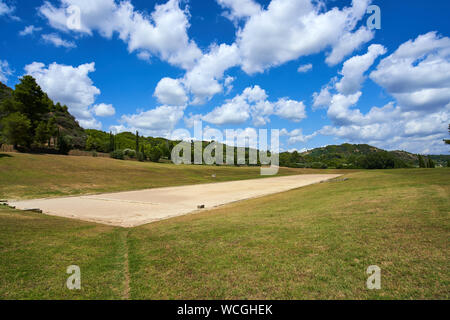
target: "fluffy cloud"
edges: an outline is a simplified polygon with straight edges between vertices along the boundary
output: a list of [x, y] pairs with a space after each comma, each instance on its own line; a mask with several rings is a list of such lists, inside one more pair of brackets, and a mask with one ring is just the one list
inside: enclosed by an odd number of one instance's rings
[[438, 36], [436, 32], [432, 32], [419, 36], [414, 40], [410, 40], [404, 43], [392, 54], [381, 61], [376, 70], [371, 73], [370, 78], [386, 89], [388, 93], [395, 97], [404, 110], [412, 110], [435, 111], [450, 103], [450, 38]]
[[312, 64], [307, 64], [305, 65], [300, 65], [297, 70], [300, 73], [304, 73], [308, 72], [312, 70], [313, 66]]
[[[180, 0], [169, 0], [165, 3], [156, 5], [151, 15], [145, 15], [135, 9], [129, 0], [118, 2], [114, 0], [59, 0], [59, 7], [47, 1], [38, 10], [55, 29], [90, 35], [95, 32], [110, 39], [116, 33], [128, 46], [129, 52], [136, 52], [140, 59], [149, 60], [153, 55], [173, 65], [183, 68], [186, 72], [185, 76], [179, 80], [192, 96], [191, 104], [204, 104], [217, 94], [224, 92], [224, 85], [230, 92], [230, 87], [224, 80], [224, 73], [232, 67], [239, 66], [248, 73], [261, 72], [273, 66], [277, 66], [305, 55], [316, 53], [332, 48], [326, 62], [332, 64], [337, 63], [362, 44], [370, 40], [373, 34], [364, 28], [354, 31], [357, 24], [364, 14], [370, 0], [354, 0], [352, 6], [341, 9], [335, 8], [327, 11], [323, 11], [323, 3], [310, 0], [272, 0], [265, 10], [255, 0], [216, 0], [226, 11], [225, 15], [235, 21], [243, 19], [245, 25], [238, 29], [235, 44], [213, 44], [203, 54], [194, 41], [189, 39], [187, 31], [190, 26], [188, 7], [180, 8]], [[70, 19], [70, 14], [67, 9], [73, 6], [80, 8], [81, 16], [79, 28], [70, 29], [67, 23]], [[299, 72], [307, 71], [310, 67], [306, 67]]]
[[[309, 0], [272, 0], [267, 9], [251, 16], [243, 28], [238, 31], [237, 40], [242, 56], [242, 69], [248, 73], [261, 72], [270, 67], [277, 66], [289, 61], [294, 60], [302, 56], [320, 52], [330, 46], [334, 49], [328, 62], [336, 63], [364, 42], [370, 40], [370, 37], [364, 36], [367, 32], [364, 28], [353, 34], [352, 32], [358, 22], [364, 15], [370, 0], [354, 0], [352, 6], [341, 10], [334, 8], [326, 12], [322, 12], [321, 2], [315, 5]], [[343, 44], [347, 38], [355, 39], [346, 48]]]
[[184, 106], [187, 102], [188, 98], [184, 89], [182, 85], [179, 80], [170, 78], [161, 79], [156, 88], [154, 94], [157, 98], [160, 103], [168, 105], [179, 106]]
[[275, 114], [283, 118], [290, 120], [294, 122], [299, 122], [306, 118], [306, 114], [305, 107], [304, 103], [302, 101], [298, 101], [286, 99], [280, 99], [275, 105]]
[[288, 144], [293, 145], [291, 144], [300, 143], [305, 143], [312, 139], [313, 138], [319, 133], [317, 132], [312, 133], [314, 134], [308, 135], [304, 135], [302, 129], [295, 129], [289, 132], [288, 130], [284, 129], [283, 128], [280, 132], [280, 136], [287, 136], [288, 138]]
[[331, 102], [332, 96], [330, 92], [331, 87], [328, 85], [324, 87], [323, 87], [320, 92], [315, 92], [313, 95], [313, 109], [321, 108], [324, 107], [328, 107]]
[[15, 7], [11, 6], [10, 6], [2, 0], [0, 0], [0, 16], [5, 15], [10, 15], [15, 11]]
[[233, 124], [241, 124], [247, 121], [250, 117], [250, 107], [247, 101], [241, 96], [239, 95], [234, 98], [221, 106], [216, 108], [211, 112], [200, 118], [205, 121], [216, 125]]
[[386, 49], [381, 45], [377, 44], [373, 44], [368, 48], [368, 52], [364, 55], [359, 56], [355, 56], [347, 60], [344, 64], [341, 72], [342, 78], [337, 84], [336, 82], [336, 88], [339, 92], [347, 95], [356, 93], [361, 87], [361, 85], [364, 80], [364, 73], [372, 66], [374, 62], [377, 57], [386, 53]]
[[44, 34], [42, 35], [42, 39], [46, 42], [52, 44], [57, 47], [71, 48], [75, 48], [76, 47], [75, 43], [70, 41], [64, 40], [58, 35], [54, 33], [50, 34]]
[[33, 26], [35, 25], [31, 25], [26, 27], [25, 26], [24, 30], [20, 31], [19, 34], [20, 36], [24, 36], [33, 34], [34, 32], [38, 32], [42, 30], [42, 28], [38, 27]]
[[233, 124], [240, 124], [244, 123], [251, 118], [255, 126], [262, 126], [270, 122], [270, 116], [275, 115], [296, 122], [298, 122], [307, 117], [306, 116], [305, 106], [303, 102], [291, 100], [284, 98], [280, 99], [276, 102], [271, 102], [267, 100], [268, 96], [265, 90], [256, 85], [255, 86], [246, 88], [241, 94], [234, 97], [204, 116], [198, 115], [193, 116], [193, 118], [188, 120], [200, 119], [216, 125]]
[[155, 136], [162, 136], [164, 137], [169, 135], [179, 121], [179, 120], [183, 118], [184, 112], [184, 107], [170, 106], [166, 106], [164, 105], [150, 110], [131, 115], [124, 115], [121, 119], [122, 125], [112, 127], [116, 132], [131, 131], [139, 130], [143, 134]]
[[231, 20], [235, 21], [239, 19], [246, 18], [250, 17], [257, 14], [261, 12], [261, 6], [257, 3], [252, 0], [216, 0], [220, 5], [227, 10], [224, 15]]
[[203, 104], [217, 94], [223, 92], [223, 85], [219, 81], [223, 79], [224, 71], [239, 64], [239, 52], [237, 47], [234, 43], [233, 45], [221, 44], [220, 46], [212, 45], [208, 53], [203, 55], [196, 65], [187, 72], [183, 80], [184, 85], [187, 87], [194, 96], [193, 104]]
[[[113, 0], [99, 0], [95, 1], [85, 0], [60, 0], [60, 6], [56, 7], [48, 1], [39, 9], [40, 14], [48, 19], [51, 26], [60, 30], [77, 32], [91, 35], [95, 30], [105, 37], [111, 38], [114, 33], [118, 33], [120, 39], [127, 43], [129, 52], [137, 51], [141, 56], [143, 51], [148, 55], [153, 54], [170, 63], [185, 68], [191, 68], [197, 59], [201, 57], [201, 52], [195, 43], [189, 40], [187, 33], [189, 26], [187, 13], [180, 8], [179, 0], [169, 0], [166, 4], [157, 5], [149, 17], [135, 10], [130, 1], [123, 1], [118, 4]], [[71, 6], [77, 6], [81, 12], [81, 23], [78, 29], [69, 29], [67, 23], [71, 19], [67, 9]]]
[[415, 112], [405, 112], [399, 107], [395, 107], [393, 102], [381, 108], [374, 107], [365, 115], [361, 114], [356, 121], [348, 123], [342, 126], [326, 126], [319, 131], [321, 134], [334, 136], [355, 143], [366, 143], [390, 150], [396, 149], [425, 154], [437, 154], [449, 152], [442, 140], [448, 135], [447, 130], [450, 119], [450, 105], [441, 111], [425, 115]]
[[5, 60], [0, 60], [0, 82], [6, 83], [7, 81], [8, 76], [12, 75], [12, 71], [10, 68], [9, 63]]
[[[373, 63], [376, 57], [385, 52], [383, 47], [376, 45], [371, 46], [367, 54], [354, 57], [346, 61], [340, 73], [342, 77], [340, 81], [334, 80], [323, 89], [320, 94], [316, 94], [314, 103], [320, 105], [324, 104], [328, 107], [327, 114], [334, 125], [323, 127], [318, 133], [334, 136], [350, 142], [371, 144], [386, 149], [400, 149], [418, 153], [443, 153], [448, 152], [447, 147], [442, 141], [447, 135], [448, 124], [450, 120], [450, 65], [449, 61], [450, 53], [450, 39], [437, 36], [435, 32], [431, 32], [404, 43], [392, 54], [380, 62], [375, 71], [370, 74], [370, 78], [385, 88], [396, 100], [380, 108], [374, 107], [364, 114], [356, 106], [362, 94], [360, 90], [364, 77], [364, 73]], [[337, 89], [338, 93], [330, 94], [333, 89]]]
[[[341, 77], [332, 78], [330, 82], [318, 93], [313, 94], [313, 108], [328, 107], [327, 115], [335, 124], [342, 125], [354, 121], [358, 121], [362, 116], [359, 110], [349, 108], [353, 106], [359, 101], [362, 94], [360, 90], [365, 79], [364, 74], [373, 64], [376, 58], [381, 55], [386, 53], [386, 50], [382, 45], [374, 44], [368, 47], [368, 52], [363, 55], [358, 55], [351, 58], [344, 62], [342, 70], [339, 73]], [[334, 91], [333, 95], [330, 91]]]
[[95, 63], [84, 64], [77, 67], [70, 66], [53, 63], [47, 67], [42, 63], [34, 62], [24, 68], [26, 73], [34, 77], [43, 90], [47, 93], [50, 98], [56, 102], [59, 102], [68, 106], [70, 111], [79, 121], [82, 126], [98, 128], [102, 125], [93, 118], [92, 112], [89, 108], [94, 103], [96, 96], [100, 94], [100, 90], [94, 86], [92, 81], [89, 77], [89, 73], [95, 71]]
[[368, 42], [373, 39], [374, 35], [373, 31], [369, 30], [365, 27], [362, 27], [353, 33], [345, 33], [341, 35], [337, 43], [334, 45], [332, 50], [325, 60], [328, 65], [333, 66], [339, 63], [347, 56], [357, 49], [363, 44]]
[[229, 94], [233, 88], [233, 83], [236, 79], [236, 78], [231, 76], [227, 76], [224, 81], [224, 85], [226, 88], [227, 89], [226, 94]]
[[101, 117], [107, 117], [114, 116], [116, 112], [114, 107], [110, 104], [106, 104], [103, 103], [95, 105], [92, 108], [96, 116]]

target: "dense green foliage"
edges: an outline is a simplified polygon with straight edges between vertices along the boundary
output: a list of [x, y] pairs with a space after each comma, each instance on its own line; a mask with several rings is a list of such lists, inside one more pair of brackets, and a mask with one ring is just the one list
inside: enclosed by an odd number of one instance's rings
[[326, 168], [349, 169], [378, 169], [401, 168], [417, 167], [426, 168], [433, 168], [437, 166], [445, 167], [450, 159], [450, 155], [431, 155], [425, 156], [412, 154], [405, 151], [386, 151], [369, 145], [361, 144], [358, 145], [346, 144], [340, 145], [332, 145], [307, 151], [302, 153], [295, 151], [291, 153], [287, 152], [280, 154], [280, 165], [283, 166], [299, 168]]
[[[61, 106], [59, 103], [55, 104], [39, 86], [33, 77], [29, 76], [24, 76], [13, 90], [0, 83], [0, 143], [6, 143], [14, 145], [16, 148], [21, 147], [26, 149], [46, 147], [47, 148], [58, 148], [59, 145], [65, 149], [60, 152], [65, 153], [72, 148], [84, 149], [86, 137], [84, 131], [69, 112], [67, 106]], [[60, 142], [58, 139], [65, 140]]]
[[349, 144], [344, 144], [340, 145], [332, 145], [321, 148], [317, 148], [306, 152], [300, 153], [296, 151], [291, 153], [287, 152], [280, 154], [280, 165], [289, 167], [308, 168], [326, 168], [349, 169], [359, 168], [374, 169], [405, 168], [414, 166], [418, 157], [403, 151], [397, 151], [389, 152], [364, 144], [355, 145]]

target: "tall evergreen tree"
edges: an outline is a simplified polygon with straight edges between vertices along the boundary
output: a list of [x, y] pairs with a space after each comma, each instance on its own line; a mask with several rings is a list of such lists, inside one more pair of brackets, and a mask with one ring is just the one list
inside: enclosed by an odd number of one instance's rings
[[115, 145], [114, 136], [112, 132], [110, 130], [110, 137], [109, 152], [111, 152], [115, 151]]
[[430, 168], [435, 168], [435, 164], [433, 160], [430, 158], [428, 158], [428, 162], [427, 167]]
[[426, 164], [422, 156], [419, 154], [418, 157], [419, 163], [419, 167], [422, 168], [426, 168]]
[[31, 123], [32, 130], [34, 131], [37, 127], [42, 118], [43, 115], [49, 112], [50, 106], [52, 103], [48, 97], [42, 90], [33, 77], [27, 75], [20, 79], [20, 83], [16, 85], [15, 89], [13, 93], [13, 98], [17, 103], [18, 111], [27, 116]]
[[35, 141], [39, 144], [44, 144], [48, 142], [50, 135], [48, 129], [48, 123], [44, 122], [46, 121], [41, 121], [38, 125], [36, 129], [35, 137]]
[[53, 140], [54, 146], [56, 146], [56, 138], [58, 134], [58, 127], [56, 123], [57, 121], [55, 117], [51, 117], [48, 122], [47, 125], [47, 129], [49, 136], [48, 145], [50, 148], [51, 142], [52, 138]]
[[136, 131], [136, 153], [140, 152], [139, 151], [139, 133], [140, 132]]

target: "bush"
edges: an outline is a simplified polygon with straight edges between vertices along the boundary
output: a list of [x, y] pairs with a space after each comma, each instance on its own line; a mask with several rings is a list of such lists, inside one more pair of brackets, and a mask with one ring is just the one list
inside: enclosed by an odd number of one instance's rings
[[328, 166], [324, 163], [320, 162], [315, 162], [311, 164], [311, 168], [316, 169], [326, 169], [327, 167]]
[[132, 159], [136, 158], [136, 151], [131, 149], [126, 149], [124, 150], [123, 151], [124, 155]]
[[124, 151], [122, 150], [117, 150], [110, 153], [111, 158], [115, 159], [124, 160], [125, 156]]
[[141, 162], [145, 161], [145, 156], [142, 152], [138, 152], [137, 155], [137, 160]]
[[390, 154], [387, 152], [376, 152], [367, 155], [358, 160], [358, 164], [361, 168], [368, 169], [384, 169], [403, 168], [407, 167], [406, 163], [400, 160], [396, 159]]
[[159, 162], [160, 159], [162, 155], [162, 153], [159, 147], [152, 147], [149, 152], [148, 157], [152, 162]]
[[93, 151], [92, 154], [93, 157], [98, 157], [98, 155], [96, 151]]
[[58, 139], [58, 147], [59, 153], [66, 155], [67, 155], [72, 148], [73, 148], [72, 143], [72, 139], [68, 136], [60, 136]]

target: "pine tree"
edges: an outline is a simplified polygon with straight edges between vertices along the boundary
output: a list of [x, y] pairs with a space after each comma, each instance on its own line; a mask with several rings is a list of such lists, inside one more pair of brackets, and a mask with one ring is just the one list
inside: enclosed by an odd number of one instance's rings
[[44, 144], [47, 142], [48, 142], [50, 135], [48, 129], [48, 125], [46, 122], [42, 121], [38, 124], [38, 125], [35, 132], [35, 141], [40, 144]]
[[56, 123], [56, 119], [57, 118], [53, 117], [51, 118], [50, 118], [47, 124], [47, 130], [49, 135], [48, 145], [50, 148], [51, 141], [53, 137], [54, 145], [55, 147], [56, 145], [56, 138], [58, 134], [58, 128]]
[[115, 145], [114, 136], [112, 132], [110, 130], [110, 139], [109, 152], [111, 152], [115, 151]]
[[140, 132], [136, 131], [136, 153], [140, 152], [139, 151], [139, 133]]
[[435, 164], [433, 160], [430, 158], [428, 158], [428, 168], [435, 168]]
[[419, 167], [422, 168], [426, 168], [426, 165], [424, 160], [422, 156], [419, 154], [418, 157], [419, 163]]

